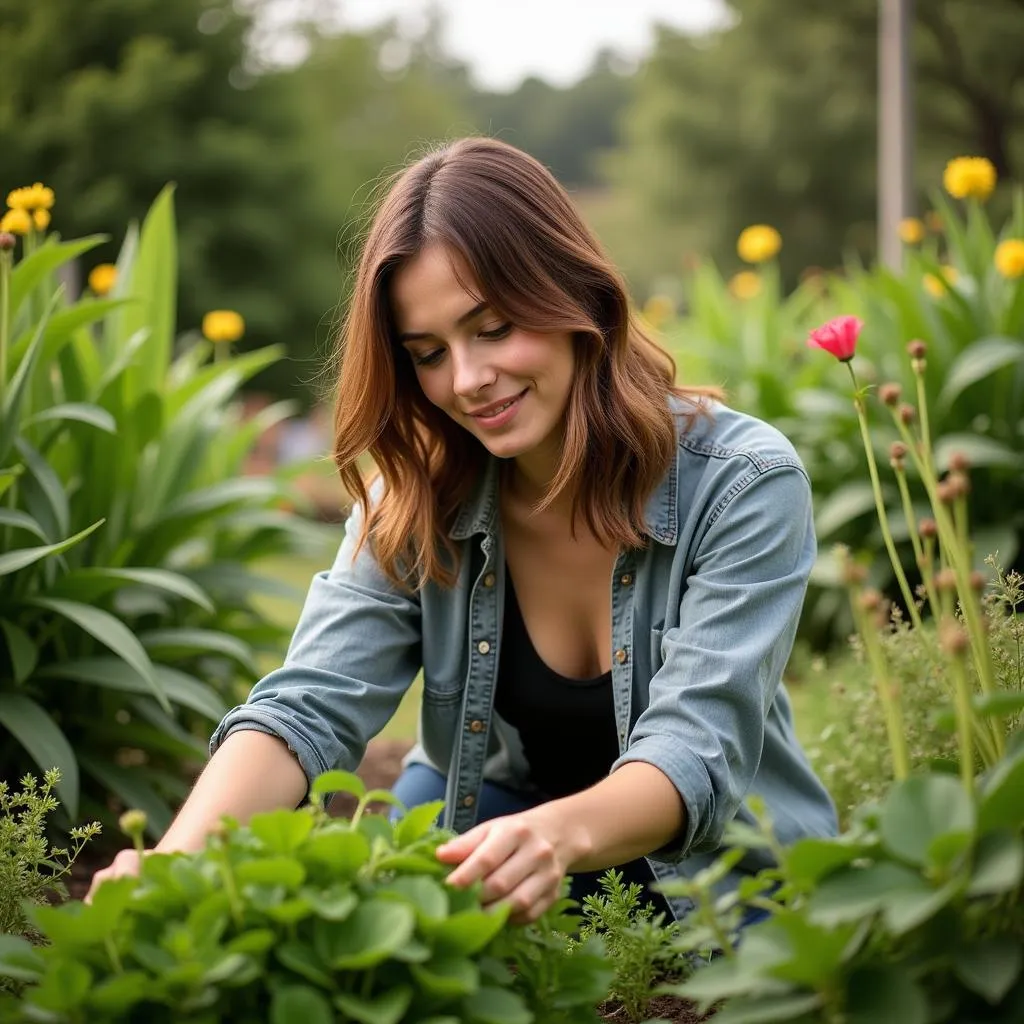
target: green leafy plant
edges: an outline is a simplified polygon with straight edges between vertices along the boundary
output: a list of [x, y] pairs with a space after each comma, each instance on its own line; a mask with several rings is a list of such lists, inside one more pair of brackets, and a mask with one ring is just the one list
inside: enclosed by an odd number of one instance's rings
[[323, 548], [323, 532], [281, 506], [297, 501], [287, 475], [245, 476], [243, 462], [262, 431], [292, 411], [284, 402], [244, 422], [235, 396], [244, 382], [283, 354], [275, 347], [211, 362], [209, 344], [192, 336], [175, 337], [176, 245], [171, 188], [159, 195], [139, 231], [132, 228], [122, 246], [113, 292], [103, 299], [87, 292], [73, 302], [56, 282], [68, 263], [100, 242], [98, 237], [68, 242], [30, 232], [18, 262], [7, 248], [0, 259], [0, 357], [0, 727], [0, 777], [16, 778], [28, 770], [60, 766], [61, 812], [110, 820], [125, 805], [146, 810], [151, 836], [161, 835], [205, 755], [204, 736], [258, 675], [256, 653], [282, 650], [288, 636], [253, 604], [253, 594], [281, 589], [257, 570], [265, 557]]
[[[928, 497], [932, 527], [924, 530], [909, 501], [902, 505], [922, 580], [911, 625], [890, 620], [879, 593], [866, 585], [866, 570], [846, 552], [839, 557], [882, 716], [895, 784], [851, 814], [851, 826], [836, 839], [805, 839], [786, 849], [779, 846], [762, 805], [751, 805], [760, 826], [732, 825], [726, 836], [731, 849], [715, 866], [720, 873], [745, 849], [767, 849], [776, 865], [716, 900], [709, 885], [664, 885], [665, 892], [694, 897], [701, 908], [677, 945], [681, 951], [714, 938], [720, 955], [690, 979], [667, 989], [707, 1007], [723, 1003], [715, 1019], [726, 1024], [783, 1021], [831, 1024], [1013, 1022], [1024, 1017], [1024, 734], [1018, 727], [1024, 708], [1017, 609], [1021, 581], [999, 571], [1004, 635], [1014, 642], [996, 655], [993, 601], [981, 601], [969, 530], [967, 460], [952, 453], [950, 473], [941, 475], [932, 449], [924, 374], [925, 345], [917, 340], [909, 346], [913, 373], [920, 383], [916, 410], [897, 404], [892, 385], [880, 390], [902, 441], [891, 467], [903, 494], [904, 459], [911, 459]], [[936, 673], [955, 739], [947, 764], [920, 771], [910, 756], [902, 681], [890, 662], [893, 645], [906, 644], [908, 632], [923, 655], [918, 670]], [[869, 434], [867, 404], [854, 375], [854, 406], [862, 431], [881, 534], [892, 535]], [[860, 324], [850, 317], [815, 332], [811, 340], [849, 365]], [[746, 904], [770, 911], [770, 919], [747, 929], [740, 944], [731, 939], [738, 907]], [[917, 603], [930, 607], [938, 628], [923, 627]], [[895, 574], [905, 587], [896, 549], [887, 543]]]
[[647, 1012], [655, 983], [677, 978], [684, 972], [685, 964], [674, 947], [679, 927], [675, 921], [665, 923], [663, 914], [654, 915], [652, 904], [641, 899], [643, 888], [639, 883], [624, 884], [622, 873], [611, 869], [600, 878], [600, 893], [585, 896], [582, 901], [583, 922], [577, 938], [570, 945], [584, 944], [593, 937], [601, 937], [615, 973], [608, 998], [620, 1002], [629, 1021], [640, 1022]]
[[[1, 1006], [9, 1019], [60, 1022], [233, 1022], [356, 1021], [366, 1024], [465, 1022], [469, 1024], [527, 1024], [542, 1020], [597, 1021], [594, 1005], [610, 979], [595, 939], [582, 957], [553, 956], [551, 935], [561, 924], [554, 910], [529, 930], [505, 929], [509, 908], [482, 909], [479, 888], [456, 889], [443, 884], [449, 869], [433, 853], [448, 834], [432, 828], [441, 805], [434, 803], [411, 810], [395, 823], [366, 809], [377, 800], [402, 807], [388, 791], [367, 791], [357, 776], [331, 771], [313, 782], [310, 807], [257, 814], [244, 829], [227, 818], [200, 853], [146, 856], [139, 877], [104, 882], [91, 903], [34, 909], [31, 919], [50, 944], [41, 948], [10, 942], [0, 948], [0, 972], [30, 983], [20, 1001]], [[324, 796], [339, 789], [354, 794], [359, 801], [351, 821], [329, 818], [323, 808]], [[527, 955], [540, 936], [550, 988], [540, 988]], [[552, 1017], [545, 1001], [554, 994], [560, 1015]], [[138, 821], [124, 823], [137, 833]]]
[[52, 792], [59, 780], [59, 770], [52, 769], [45, 773], [41, 786], [33, 775], [26, 775], [21, 781], [21, 790], [11, 791], [6, 782], [0, 781], [0, 935], [20, 935], [32, 938], [36, 935], [25, 914], [25, 902], [42, 905], [50, 893], [66, 899], [68, 893], [62, 879], [67, 876], [86, 843], [101, 831], [97, 822], [73, 828], [69, 835], [71, 849], [52, 846], [47, 837], [47, 819], [59, 804]]

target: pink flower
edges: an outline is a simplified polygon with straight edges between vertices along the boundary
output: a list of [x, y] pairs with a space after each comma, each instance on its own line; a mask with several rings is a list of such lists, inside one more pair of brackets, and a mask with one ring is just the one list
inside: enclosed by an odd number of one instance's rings
[[809, 347], [818, 347], [828, 352], [844, 363], [852, 359], [860, 332], [864, 322], [855, 316], [840, 316], [829, 321], [809, 334], [807, 343]]

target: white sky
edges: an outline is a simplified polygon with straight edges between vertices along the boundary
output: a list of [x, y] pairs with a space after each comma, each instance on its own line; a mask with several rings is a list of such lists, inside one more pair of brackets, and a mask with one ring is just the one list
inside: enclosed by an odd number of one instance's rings
[[[700, 32], [725, 21], [723, 0], [313, 0], [313, 6], [333, 23], [361, 30], [395, 16], [413, 32], [422, 24], [423, 12], [432, 4], [445, 16], [444, 49], [469, 65], [476, 86], [497, 90], [510, 90], [531, 73], [559, 86], [569, 84], [583, 75], [600, 49], [608, 46], [634, 61], [648, 50], [653, 40], [653, 24], [659, 22], [680, 30]], [[279, 12], [309, 10], [310, 0], [277, 0]]]

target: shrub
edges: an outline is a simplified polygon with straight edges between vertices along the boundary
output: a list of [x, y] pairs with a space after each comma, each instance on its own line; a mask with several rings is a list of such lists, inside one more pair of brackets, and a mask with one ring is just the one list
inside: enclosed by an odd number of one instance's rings
[[[604, 994], [610, 976], [596, 939], [572, 956], [554, 954], [552, 935], [567, 926], [557, 906], [532, 929], [504, 929], [509, 909], [482, 910], [479, 887], [458, 890], [442, 884], [448, 870], [433, 853], [448, 835], [432, 828], [440, 804], [417, 806], [396, 823], [365, 811], [369, 801], [384, 800], [400, 806], [390, 792], [366, 791], [357, 776], [331, 771], [312, 784], [312, 807], [259, 814], [244, 829], [228, 819], [200, 853], [147, 856], [140, 877], [104, 882], [90, 904], [34, 909], [32, 919], [51, 944], [38, 950], [22, 942], [0, 946], [0, 971], [31, 981], [21, 1001], [0, 1005], [6, 1020], [163, 1022], [291, 1024], [345, 1019], [371, 1024], [463, 1022], [467, 1024], [597, 1022], [595, 1004]], [[360, 799], [351, 821], [329, 818], [323, 808], [323, 795], [342, 788]], [[537, 977], [527, 952], [543, 938], [544, 978]]]
[[18, 263], [6, 249], [0, 258], [0, 282], [6, 298], [0, 318], [0, 718], [0, 778], [16, 778], [35, 767], [59, 766], [62, 813], [112, 820], [111, 800], [146, 810], [153, 836], [161, 834], [206, 752], [203, 737], [257, 674], [256, 651], [283, 648], [287, 636], [252, 605], [253, 592], [277, 586], [252, 570], [267, 555], [293, 553], [323, 542], [315, 527], [279, 507], [293, 496], [285, 476], [243, 477], [242, 462], [261, 430], [290, 411], [284, 403], [243, 424], [233, 398], [246, 379], [281, 356], [276, 348], [209, 363], [210, 345], [186, 337], [175, 354], [174, 306], [176, 249], [171, 189], [158, 197], [141, 228], [125, 238], [110, 298], [86, 294], [72, 302], [54, 280], [68, 262], [98, 243], [99, 237], [65, 242], [30, 231]]

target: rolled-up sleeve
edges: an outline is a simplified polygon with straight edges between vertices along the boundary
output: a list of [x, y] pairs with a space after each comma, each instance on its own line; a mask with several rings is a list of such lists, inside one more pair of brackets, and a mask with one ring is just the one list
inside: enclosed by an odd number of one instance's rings
[[725, 498], [716, 506], [700, 540], [682, 593], [678, 625], [665, 631], [661, 642], [662, 664], [651, 681], [649, 703], [635, 724], [627, 749], [611, 770], [628, 761], [645, 761], [658, 767], [675, 785], [686, 806], [685, 825], [675, 840], [650, 856], [666, 861], [679, 861], [692, 852], [716, 849], [758, 771], [764, 742], [765, 722], [790, 653], [815, 553], [810, 484], [801, 467], [788, 463], [751, 472], [732, 483]]
[[210, 738], [211, 755], [234, 730], [253, 729], [280, 737], [293, 751], [309, 780], [332, 768], [356, 769], [370, 739], [386, 725], [421, 665], [421, 618], [418, 594], [401, 590], [384, 575], [367, 543], [355, 553], [363, 517], [356, 507], [345, 525], [345, 535], [332, 568], [314, 577], [282, 667], [270, 673], [255, 685], [244, 704], [229, 711]]

